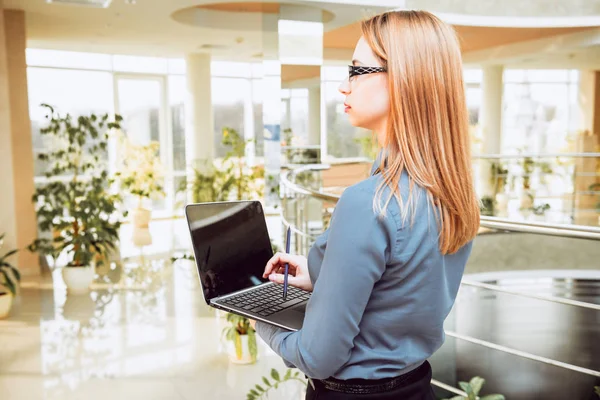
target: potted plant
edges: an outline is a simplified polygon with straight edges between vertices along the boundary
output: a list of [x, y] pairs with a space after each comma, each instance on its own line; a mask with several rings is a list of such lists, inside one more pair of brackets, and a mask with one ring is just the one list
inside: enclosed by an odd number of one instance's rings
[[270, 377], [274, 381], [271, 383], [267, 376], [263, 376], [260, 384], [256, 384], [247, 394], [247, 400], [255, 400], [268, 398], [270, 391], [274, 389], [277, 390], [287, 382], [298, 382], [302, 393], [299, 393], [300, 397], [292, 397], [295, 398], [304, 398], [307, 385], [307, 380], [303, 379], [299, 371], [294, 372], [290, 369], [287, 369], [286, 373], [282, 376], [276, 369], [271, 369]]
[[545, 212], [551, 208], [549, 204], [547, 203], [542, 203], [544, 204], [535, 205], [532, 207], [532, 211], [534, 215], [536, 220], [544, 221], [545, 219]]
[[161, 182], [164, 175], [164, 169], [159, 158], [159, 142], [153, 141], [146, 145], [134, 144], [126, 135], [120, 134], [119, 143], [120, 156], [118, 172], [115, 174], [119, 181], [121, 188], [127, 193], [137, 198], [136, 208], [131, 212], [134, 229], [134, 243], [138, 245], [148, 245], [152, 243], [148, 227], [151, 219], [151, 209], [144, 207], [144, 201], [157, 198], [165, 194]]
[[483, 216], [494, 216], [495, 205], [495, 201], [493, 197], [489, 196], [485, 196], [481, 198], [480, 209], [480, 214]]
[[264, 193], [264, 168], [260, 166], [248, 167], [245, 162], [245, 146], [253, 140], [244, 140], [235, 129], [225, 127], [222, 131], [222, 144], [229, 148], [223, 160], [215, 160], [210, 164], [204, 163], [193, 167], [194, 177], [181, 182], [177, 192], [191, 192], [191, 201], [195, 203], [223, 201], [235, 199], [242, 200], [261, 198]]
[[237, 364], [251, 364], [256, 362], [257, 358], [257, 343], [255, 330], [250, 326], [250, 322], [247, 318], [234, 314], [229, 313], [227, 316], [227, 321], [230, 325], [224, 328], [222, 333], [228, 342], [228, 351], [230, 362]]
[[463, 396], [455, 396], [449, 399], [442, 399], [445, 400], [505, 400], [504, 395], [496, 394], [486, 395], [482, 397], [479, 397], [479, 393], [481, 389], [485, 382], [484, 378], [478, 377], [474, 377], [468, 382], [459, 381], [459, 386], [467, 395], [467, 397]]
[[63, 264], [62, 275], [69, 291], [76, 292], [87, 291], [94, 276], [94, 266], [108, 262], [110, 252], [114, 250], [119, 238], [119, 230], [122, 216], [117, 207], [121, 200], [120, 195], [108, 192], [113, 180], [109, 177], [106, 165], [108, 130], [120, 128], [121, 117], [117, 114], [111, 122], [107, 113], [101, 116], [93, 114], [75, 119], [69, 115], [59, 116], [51, 106], [43, 104], [48, 110], [48, 126], [41, 130], [42, 135], [51, 135], [60, 146], [38, 155], [38, 159], [47, 163], [46, 182], [37, 186], [32, 199], [35, 205], [40, 231], [50, 233], [51, 238], [38, 238], [28, 247], [30, 251], [38, 251], [52, 258], [55, 264], [59, 258]]
[[525, 213], [529, 213], [533, 206], [534, 196], [531, 190], [531, 177], [534, 171], [535, 163], [531, 157], [524, 157], [521, 164], [522, 172], [522, 190], [520, 198], [520, 210]]
[[[18, 269], [9, 263], [7, 259], [19, 251], [15, 249], [8, 252], [0, 257], [0, 319], [7, 317], [11, 308], [13, 299], [17, 294], [18, 285], [21, 278]], [[5, 234], [0, 235], [0, 236], [0, 250], [2, 247]]]
[[495, 214], [505, 217], [507, 214], [508, 202], [509, 198], [506, 192], [506, 186], [509, 172], [507, 166], [499, 160], [496, 162], [491, 162], [491, 181], [494, 193], [495, 207]]

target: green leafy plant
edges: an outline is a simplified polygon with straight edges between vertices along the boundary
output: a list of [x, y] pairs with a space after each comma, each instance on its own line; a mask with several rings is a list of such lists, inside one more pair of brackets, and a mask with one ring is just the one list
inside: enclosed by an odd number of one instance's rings
[[248, 167], [245, 162], [245, 151], [247, 144], [252, 143], [253, 139], [245, 140], [235, 129], [226, 127], [222, 129], [223, 135], [222, 144], [231, 147], [224, 160], [225, 165], [229, 162], [233, 165], [234, 188], [238, 200], [242, 200], [249, 199], [255, 195], [262, 195], [260, 188], [256, 186], [256, 182], [260, 180], [264, 180], [264, 168], [260, 167]]
[[372, 160], [375, 160], [377, 156], [378, 146], [376, 141], [372, 135], [363, 136], [353, 140], [360, 145], [362, 154]]
[[120, 187], [127, 192], [137, 197], [139, 206], [144, 198], [157, 198], [165, 194], [161, 181], [164, 173], [164, 169], [161, 163], [158, 155], [159, 151], [159, 143], [154, 141], [146, 145], [139, 145], [132, 143], [130, 139], [122, 133], [119, 138], [120, 146], [120, 160], [119, 171], [114, 175], [119, 179]]
[[505, 190], [509, 172], [507, 166], [498, 160], [499, 161], [492, 162], [490, 167], [491, 171], [491, 180], [492, 186], [494, 190], [494, 193], [504, 193]]
[[[0, 288], [5, 286], [14, 297], [17, 293], [17, 288], [21, 277], [19, 272], [17, 268], [10, 264], [7, 259], [18, 252], [17, 248], [8, 252], [0, 257]], [[5, 234], [1, 234], [0, 237], [0, 248], [2, 248], [3, 243]]]
[[600, 397], [600, 386], [595, 386], [594, 389], [595, 392], [598, 397]]
[[260, 185], [264, 180], [264, 167], [248, 167], [245, 162], [245, 149], [247, 144], [252, 143], [252, 139], [246, 140], [234, 129], [225, 127], [222, 131], [222, 144], [229, 149], [224, 158], [221, 162], [214, 161], [211, 165], [199, 165], [194, 168], [194, 177], [190, 181], [186, 180], [182, 181], [178, 189], [179, 193], [191, 190], [193, 203], [224, 201], [229, 200], [234, 195], [237, 200], [244, 200], [263, 196], [264, 184]]
[[442, 399], [445, 400], [505, 400], [504, 396], [500, 394], [493, 394], [479, 397], [479, 393], [481, 389], [485, 382], [484, 378], [478, 377], [474, 377], [468, 382], [459, 381], [459, 386], [467, 395], [467, 397], [461, 396], [455, 396], [449, 399]]
[[293, 142], [294, 136], [293, 132], [291, 128], [288, 128], [283, 130], [282, 135], [282, 139], [283, 139], [281, 144], [284, 146], [292, 146]]
[[494, 216], [495, 208], [495, 203], [496, 203], [494, 198], [490, 196], [485, 196], [481, 198], [480, 209], [481, 215], [486, 216]]
[[230, 324], [230, 326], [224, 328], [222, 333], [224, 337], [234, 343], [237, 358], [241, 359], [243, 355], [242, 352], [242, 335], [248, 335], [248, 347], [252, 361], [255, 362], [257, 355], [257, 347], [255, 330], [251, 327], [249, 319], [235, 314], [227, 313], [227, 320]]
[[106, 165], [108, 130], [120, 128], [121, 116], [115, 115], [114, 120], [110, 122], [108, 113], [101, 116], [94, 114], [72, 118], [69, 114], [62, 116], [55, 112], [53, 107], [43, 104], [48, 111], [46, 117], [49, 125], [41, 130], [41, 135], [50, 135], [61, 145], [50, 151], [38, 155], [38, 159], [49, 163], [49, 169], [45, 174], [47, 181], [37, 187], [32, 198], [35, 205], [40, 231], [50, 233], [51, 238], [38, 238], [27, 248], [31, 251], [38, 251], [48, 255], [55, 259], [61, 254], [67, 254], [67, 267], [82, 267], [90, 265], [92, 261], [101, 265], [119, 239], [119, 229], [123, 215], [116, 206], [122, 201], [120, 195], [108, 191], [113, 181], [109, 176]]
[[531, 176], [533, 172], [536, 165], [534, 161], [531, 157], [524, 157], [521, 164], [523, 176], [522, 174], [522, 186], [525, 191], [528, 191], [531, 187]]
[[535, 206], [532, 207], [532, 210], [535, 215], [541, 216], [545, 214], [545, 212], [551, 208], [549, 204], [547, 203], [543, 203], [545, 204], [542, 204]]
[[269, 390], [276, 389], [282, 384], [289, 381], [298, 381], [305, 385], [308, 383], [300, 377], [300, 372], [294, 372], [289, 368], [286, 373], [282, 377], [276, 369], [272, 369], [270, 377], [273, 379], [273, 383], [265, 376], [262, 377], [262, 382], [265, 386], [257, 384], [247, 393], [247, 400], [252, 400], [263, 399], [267, 398]]

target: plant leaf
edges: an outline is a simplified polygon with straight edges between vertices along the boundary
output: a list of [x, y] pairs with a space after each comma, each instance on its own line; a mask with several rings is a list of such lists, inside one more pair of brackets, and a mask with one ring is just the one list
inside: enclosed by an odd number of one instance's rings
[[473, 394], [477, 396], [480, 392], [482, 387], [485, 382], [486, 381], [482, 378], [477, 376], [471, 379], [469, 383], [472, 389]]
[[262, 379], [265, 384], [269, 387], [271, 387], [272, 386], [268, 379], [267, 378], [263, 376], [263, 378]]
[[275, 380], [279, 382], [280, 381], [280, 377], [278, 371], [274, 369], [272, 369], [271, 372], [271, 377]]
[[500, 394], [490, 394], [492, 395], [487, 395], [479, 399], [482, 400], [505, 400], [505, 396]]

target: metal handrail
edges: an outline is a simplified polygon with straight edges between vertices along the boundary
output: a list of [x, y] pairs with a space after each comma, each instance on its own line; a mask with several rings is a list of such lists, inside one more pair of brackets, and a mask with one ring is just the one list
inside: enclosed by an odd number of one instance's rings
[[479, 154], [471, 156], [474, 159], [508, 159], [531, 158], [537, 158], [535, 159], [544, 158], [600, 158], [600, 153], [588, 152], [575, 152], [571, 153], [532, 153], [510, 154]]
[[555, 296], [541, 295], [532, 294], [528, 293], [504, 288], [498, 285], [494, 285], [462, 278], [461, 284], [485, 289], [529, 298], [533, 298], [545, 301], [557, 303], [600, 311], [600, 304], [597, 304], [579, 301], [569, 299]]
[[452, 331], [445, 330], [446, 335], [462, 340], [466, 341], [496, 350], [515, 355], [520, 357], [525, 358], [577, 372], [597, 377], [600, 377], [600, 371], [589, 369], [540, 356], [530, 353], [500, 345], [490, 342], [474, 338], [466, 335], [462, 335]]
[[518, 221], [511, 220], [493, 217], [486, 217], [482, 216], [480, 219], [480, 226], [488, 228], [507, 231], [527, 233], [570, 238], [600, 240], [600, 229], [592, 227], [568, 225], [549, 224], [545, 223], [522, 223]]

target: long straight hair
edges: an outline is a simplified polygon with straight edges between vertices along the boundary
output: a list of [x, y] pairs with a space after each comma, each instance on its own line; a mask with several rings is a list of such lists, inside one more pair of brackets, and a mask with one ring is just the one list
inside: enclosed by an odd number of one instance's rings
[[[394, 196], [399, 203], [405, 223], [410, 208], [414, 219], [416, 204], [414, 184], [426, 189], [428, 199], [435, 214], [439, 230], [439, 249], [442, 254], [453, 254], [477, 235], [480, 219], [479, 204], [474, 189], [471, 163], [468, 115], [465, 96], [460, 46], [454, 30], [432, 14], [424, 11], [394, 11], [380, 14], [362, 22], [362, 34], [376, 56], [387, 69], [390, 99], [390, 111], [387, 130], [384, 134], [383, 153], [380, 169], [383, 179], [375, 197], [375, 206], [382, 214]], [[400, 177], [405, 170], [409, 178], [409, 194], [405, 205], [400, 194]], [[386, 186], [392, 190], [385, 204], [381, 206], [381, 197]]]

